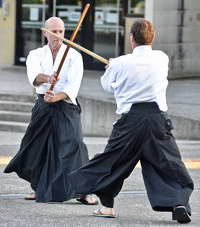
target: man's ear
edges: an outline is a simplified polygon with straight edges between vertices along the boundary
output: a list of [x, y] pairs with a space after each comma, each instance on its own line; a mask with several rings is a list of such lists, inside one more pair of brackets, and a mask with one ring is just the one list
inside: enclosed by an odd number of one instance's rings
[[131, 32], [130, 34], [130, 43], [132, 48], [136, 47], [135, 46], [135, 41], [134, 36]]
[[155, 31], [154, 33], [153, 42], [155, 39], [156, 35]]
[[130, 36], [130, 42], [132, 42], [132, 40], [133, 34], [131, 32], [129, 38]]
[[43, 35], [46, 39], [47, 37], [47, 32], [43, 31]]

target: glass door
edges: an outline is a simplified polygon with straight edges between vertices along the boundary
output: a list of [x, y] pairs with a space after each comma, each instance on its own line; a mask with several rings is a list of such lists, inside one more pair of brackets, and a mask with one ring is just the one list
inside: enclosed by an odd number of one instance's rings
[[[120, 4], [120, 0], [67, 0], [17, 0], [16, 41], [15, 64], [20, 65], [24, 65], [28, 54], [30, 50], [40, 47], [45, 43], [44, 37], [42, 35], [41, 29], [46, 19], [52, 16], [57, 16], [64, 20], [66, 31], [65, 37], [69, 39], [80, 18], [81, 12], [86, 3], [90, 3], [91, 6], [76, 38], [75, 42], [107, 59], [115, 57], [122, 53], [123, 47], [123, 42], [122, 40], [124, 31], [124, 27], [120, 25], [122, 16], [122, 8]], [[82, 53], [85, 67], [87, 69], [104, 69], [105, 65], [86, 54]]]
[[95, 21], [94, 25], [95, 33], [95, 38], [94, 51], [107, 58], [111, 58], [119, 55], [119, 51], [120, 47], [119, 48], [118, 36], [122, 34], [123, 30], [122, 26], [119, 26], [120, 11], [121, 11], [120, 5], [119, 5], [117, 0], [108, 0], [106, 1], [96, 0], [95, 13]]
[[[17, 10], [16, 39], [15, 64], [20, 65], [24, 65], [28, 54], [30, 50], [37, 48], [44, 45], [45, 41], [42, 35], [41, 29], [43, 26], [46, 19], [52, 16], [57, 16], [62, 18], [65, 23], [66, 31], [65, 37], [70, 38], [70, 36], [73, 31], [80, 16], [82, 8], [80, 0], [67, 0], [69, 1], [63, 0], [18, 0], [17, 3]], [[75, 42], [80, 42], [80, 35], [79, 33]]]
[[[64, 21], [65, 25], [66, 32], [65, 33], [65, 37], [68, 39], [70, 39], [70, 37], [77, 24], [79, 21], [81, 15], [82, 9], [82, 4], [80, 0], [67, 0], [69, 1], [63, 0], [54, 0], [54, 4], [53, 8], [55, 11], [55, 16], [59, 17]], [[81, 26], [75, 40], [76, 43], [80, 44], [81, 30], [82, 30]]]
[[21, 1], [17, 1], [17, 11], [16, 9], [17, 15], [16, 36], [16, 54], [15, 63], [20, 65], [24, 64], [29, 51], [42, 45], [41, 31], [40, 28], [42, 27], [43, 21], [45, 17], [45, 12], [48, 7], [46, 3], [41, 0], [19, 0]]
[[[123, 32], [123, 26], [120, 25], [120, 19], [122, 16], [122, 11], [121, 7], [120, 0], [95, 0], [94, 16], [93, 21], [93, 29], [94, 29], [93, 33], [94, 37], [93, 42], [93, 51], [103, 57], [107, 59], [109, 59], [118, 56], [122, 53], [123, 46], [121, 40], [122, 42]], [[90, 68], [99, 69], [104, 69], [105, 65], [101, 63], [95, 59], [93, 59], [89, 66]]]

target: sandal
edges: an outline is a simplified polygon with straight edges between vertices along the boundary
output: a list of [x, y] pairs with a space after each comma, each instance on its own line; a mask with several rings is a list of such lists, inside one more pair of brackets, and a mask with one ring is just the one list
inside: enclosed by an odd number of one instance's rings
[[177, 220], [178, 223], [187, 223], [191, 222], [190, 214], [187, 211], [185, 206], [178, 206], [176, 207], [175, 207], [172, 214], [173, 216], [172, 215], [173, 219], [172, 217], [173, 220]]
[[102, 209], [98, 209], [96, 210], [91, 214], [94, 216], [99, 217], [112, 218], [116, 218], [116, 215], [114, 214], [105, 214], [100, 210]]
[[27, 194], [24, 199], [27, 200], [35, 200], [36, 199], [36, 195], [33, 191], [33, 193]]
[[98, 203], [98, 202], [95, 198], [88, 195], [87, 196], [78, 198], [76, 200], [81, 203], [85, 205], [97, 205]]

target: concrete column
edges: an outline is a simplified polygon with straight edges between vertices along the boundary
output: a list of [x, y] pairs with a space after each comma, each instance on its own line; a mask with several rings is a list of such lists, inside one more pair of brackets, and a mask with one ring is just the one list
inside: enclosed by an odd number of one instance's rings
[[15, 26], [16, 14], [15, 16], [16, 8], [16, 1], [14, 0], [3, 0], [3, 8], [0, 8], [0, 28], [1, 32], [0, 39], [0, 66], [9, 66], [14, 64], [14, 60], [15, 40]]
[[199, 0], [175, 0], [171, 1], [161, 0], [146, 0], [145, 18], [149, 20], [154, 24], [156, 31], [156, 38], [154, 44], [154, 49], [160, 49], [170, 56], [170, 77], [191, 77], [196, 76], [200, 77], [200, 38], [200, 4]]

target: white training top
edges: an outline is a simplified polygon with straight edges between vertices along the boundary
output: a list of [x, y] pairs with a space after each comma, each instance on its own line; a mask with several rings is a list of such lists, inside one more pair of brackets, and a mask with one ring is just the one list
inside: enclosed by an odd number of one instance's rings
[[[37, 75], [41, 73], [43, 74], [52, 75], [52, 73], [57, 71], [59, 65], [63, 55], [66, 48], [66, 44], [62, 44], [59, 50], [54, 63], [53, 64], [53, 59], [51, 51], [48, 45], [45, 45], [44, 47], [33, 50], [28, 54], [27, 61], [26, 60], [28, 79], [32, 86], [36, 88], [36, 94], [43, 94], [49, 89], [50, 85], [49, 83], [44, 83], [39, 86], [34, 86], [33, 83]], [[70, 49], [63, 65], [61, 71], [59, 75], [59, 80], [56, 84], [54, 88], [55, 93], [61, 92], [65, 92], [70, 98], [73, 104], [77, 104], [76, 99], [80, 86], [83, 75], [83, 63], [81, 54], [72, 48]]]
[[160, 111], [167, 111], [168, 107], [166, 101], [166, 90], [168, 83], [167, 77], [168, 73], [168, 68], [169, 58], [164, 52], [156, 50], [152, 50], [151, 46], [147, 45], [142, 45], [144, 46], [139, 46], [134, 49], [132, 54], [124, 55], [111, 60], [107, 69], [104, 74], [101, 78], [101, 82], [103, 89], [109, 93], [114, 94], [116, 100], [117, 106], [116, 114], [120, 114], [125, 113], [129, 111], [132, 104], [136, 103], [145, 102], [155, 102], [158, 104]]

